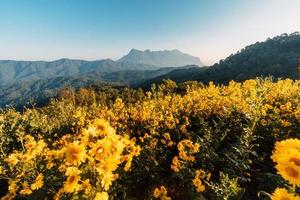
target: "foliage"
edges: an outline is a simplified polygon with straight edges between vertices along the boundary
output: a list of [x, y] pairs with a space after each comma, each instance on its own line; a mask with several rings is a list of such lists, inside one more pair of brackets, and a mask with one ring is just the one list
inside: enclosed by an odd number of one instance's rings
[[[216, 85], [211, 83], [207, 86], [194, 82], [187, 82], [179, 85], [169, 80], [160, 85], [154, 85], [151, 91], [146, 92], [128, 89], [112, 89], [107, 92], [100, 90], [82, 89], [75, 92], [62, 92], [59, 99], [42, 108], [27, 109], [22, 113], [9, 108], [2, 111], [0, 121], [0, 161], [2, 182], [7, 180], [9, 194], [15, 195], [19, 198], [40, 199], [46, 194], [50, 197], [58, 194], [67, 199], [73, 197], [81, 198], [140, 199], [251, 199], [256, 198], [259, 191], [272, 192], [278, 187], [285, 187], [286, 182], [277, 174], [270, 156], [275, 142], [291, 138], [299, 138], [300, 120], [300, 81], [284, 80], [277, 81], [257, 79], [239, 83], [231, 81], [228, 86]], [[67, 190], [64, 184], [70, 184], [72, 189]], [[92, 189], [85, 193], [90, 184]], [[106, 169], [108, 174], [103, 173]], [[98, 145], [103, 147], [98, 149]]]

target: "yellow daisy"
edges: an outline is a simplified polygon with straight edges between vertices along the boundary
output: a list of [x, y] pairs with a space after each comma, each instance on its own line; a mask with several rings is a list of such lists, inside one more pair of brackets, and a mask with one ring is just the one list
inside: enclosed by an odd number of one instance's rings
[[277, 142], [275, 146], [275, 150], [273, 153], [272, 157], [273, 161], [277, 163], [276, 168], [281, 176], [291, 184], [294, 185], [300, 186], [300, 148], [299, 144], [300, 146], [300, 140], [294, 139], [290, 139], [279, 142]]
[[65, 154], [67, 162], [67, 164], [71, 164], [78, 165], [85, 161], [86, 157], [85, 148], [82, 144], [81, 146], [78, 142], [73, 142], [67, 146], [65, 150]]
[[300, 166], [295, 165], [293, 162], [285, 162], [281, 163], [280, 162], [277, 166], [276, 164], [276, 169], [277, 169], [279, 174], [286, 180], [291, 184], [294, 185], [300, 186]]
[[33, 190], [37, 190], [41, 188], [44, 184], [44, 180], [43, 182], [44, 176], [41, 174], [39, 174], [36, 178], [34, 183], [32, 183], [30, 187], [32, 191]]
[[299, 154], [300, 152], [300, 140], [298, 139], [286, 139], [288, 140], [279, 141], [281, 142], [276, 142], [275, 146], [275, 150], [271, 158], [272, 158], [274, 162], [278, 162], [280, 159], [282, 155], [287, 153], [287, 151], [293, 150], [298, 152]]
[[282, 188], [277, 188], [272, 195], [271, 199], [274, 200], [300, 200], [299, 196], [296, 196], [288, 192], [286, 189]]
[[66, 175], [68, 176], [67, 180], [64, 184], [64, 192], [68, 193], [72, 193], [75, 192], [79, 189], [79, 185], [78, 183], [80, 179], [80, 175], [81, 171], [78, 168], [74, 167], [70, 167], [66, 169]]
[[100, 192], [102, 193], [98, 192], [95, 197], [94, 200], [108, 200], [109, 198], [109, 194], [108, 196], [107, 192]]
[[92, 189], [92, 185], [90, 183], [90, 179], [86, 179], [86, 180], [82, 182], [82, 188], [84, 191], [86, 195], [87, 193], [87, 195], [91, 193]]
[[21, 190], [20, 193], [22, 195], [30, 195], [32, 192], [33, 191], [29, 188], [25, 188]]
[[98, 119], [93, 122], [92, 126], [96, 128], [96, 132], [94, 132], [94, 136], [98, 136], [102, 137], [114, 133], [114, 130], [106, 120], [102, 119]]

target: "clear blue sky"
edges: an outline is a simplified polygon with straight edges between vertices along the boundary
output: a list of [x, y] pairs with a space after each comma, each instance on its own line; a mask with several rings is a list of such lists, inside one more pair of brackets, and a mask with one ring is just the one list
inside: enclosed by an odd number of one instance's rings
[[212, 64], [247, 45], [285, 32], [289, 33], [300, 30], [300, 0], [295, 0], [0, 0], [0, 59], [37, 60], [52, 60], [64, 57], [70, 58], [93, 59], [111, 58], [115, 59], [127, 53], [131, 48], [156, 50], [167, 49], [177, 49], [199, 57], [207, 64]]

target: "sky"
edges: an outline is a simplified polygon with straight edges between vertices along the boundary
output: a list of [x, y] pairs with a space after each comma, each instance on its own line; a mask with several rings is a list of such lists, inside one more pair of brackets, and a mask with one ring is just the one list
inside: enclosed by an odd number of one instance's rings
[[25, 0], [0, 0], [0, 59], [29, 60], [53, 60], [63, 58], [94, 60], [109, 58], [117, 59], [126, 54], [133, 48], [143, 50], [147, 49], [154, 50], [160, 50], [177, 49], [181, 51], [198, 57], [207, 65], [213, 64], [246, 46], [259, 41], [285, 33], [300, 31], [300, 0], [294, 0]]

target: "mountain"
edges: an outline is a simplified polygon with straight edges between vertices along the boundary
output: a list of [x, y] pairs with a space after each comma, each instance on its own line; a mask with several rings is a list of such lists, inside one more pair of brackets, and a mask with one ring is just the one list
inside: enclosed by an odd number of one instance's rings
[[[91, 61], [70, 59], [62, 59], [49, 62], [45, 61], [24, 61], [4, 60], [0, 61], [0, 85], [6, 85], [15, 83], [17, 81], [33, 81], [42, 80], [50, 78], [61, 77], [80, 76], [86, 73], [95, 73], [102, 76], [105, 74], [116, 73], [116, 76], [118, 76], [126, 71], [134, 71], [157, 70], [162, 67], [173, 67], [184, 66], [188, 64], [192, 64], [203, 65], [199, 59], [180, 52], [178, 50], [166, 51], [151, 51], [147, 50], [143, 52], [138, 50], [132, 49], [129, 54], [117, 61], [114, 61], [110, 59]], [[138, 62], [139, 59], [142, 62]]]
[[[134, 85], [152, 78], [163, 75], [177, 69], [183, 69], [186, 67], [167, 67], [161, 68], [157, 65], [142, 63], [122, 61], [114, 61], [109, 59], [92, 61], [69, 59], [61, 59], [50, 62], [44, 61], [24, 61], [4, 60], [0, 61], [0, 107], [3, 107], [7, 105], [12, 105], [20, 108], [28, 102], [34, 102], [40, 105], [48, 99], [57, 95], [57, 91], [65, 87], [70, 86], [74, 88], [87, 87], [90, 85], [95, 85], [102, 86], [108, 83], [115, 85]], [[170, 59], [177, 55], [178, 59], [183, 56], [187, 55], [175, 50], [173, 51], [165, 51], [159, 56], [167, 55], [166, 59]], [[136, 50], [132, 50], [130, 54]], [[172, 52], [172, 57], [169, 52]], [[163, 61], [165, 59], [159, 58]], [[195, 59], [196, 61], [200, 59]]]
[[107, 86], [116, 87], [124, 86], [129, 85], [134, 85], [152, 78], [166, 74], [174, 70], [190, 68], [192, 66], [187, 66], [183, 67], [174, 67], [162, 68], [155, 70], [127, 70], [112, 72], [103, 72], [95, 71], [78, 74], [71, 76], [61, 76], [43, 79], [35, 80], [19, 80], [14, 83], [0, 86], [0, 107], [4, 107], [9, 105], [22, 109], [24, 105], [35, 102], [38, 105], [42, 105], [52, 98], [57, 96], [58, 91], [66, 87], [71, 87], [75, 89], [83, 87], [88, 87], [92, 86], [103, 87]]
[[0, 61], [0, 85], [4, 85], [13, 84], [18, 81], [29, 81], [44, 80], [50, 78], [60, 77], [79, 76], [82, 74], [90, 72], [96, 72], [100, 74], [129, 70], [152, 70], [159, 69], [159, 67], [151, 65], [134, 63], [116, 62], [110, 59], [94, 61], [64, 59], [54, 61], [50, 62], [42, 61], [20, 61], [6, 60]]
[[[142, 63], [122, 61], [114, 61], [110, 59], [92, 61], [69, 59], [60, 59], [53, 61], [24, 61], [4, 60], [0, 61], [0, 107], [11, 105], [20, 108], [30, 102], [34, 102], [40, 105], [44, 103], [48, 99], [56, 96], [58, 91], [65, 87], [70, 86], [74, 88], [87, 87], [91, 85], [96, 85], [100, 87], [104, 86], [109, 83], [115, 86], [122, 85], [135, 85], [139, 83], [168, 73], [174, 70], [189, 68], [189, 66], [185, 67], [167, 67], [161, 68], [157, 65]], [[163, 51], [168, 57], [168, 52], [173, 52], [172, 57], [179, 55], [178, 58], [183, 55], [188, 55], [175, 50], [173, 51]], [[172, 58], [170, 56], [165, 59]]]
[[252, 78], [273, 76], [275, 79], [280, 78], [286, 78], [297, 79], [299, 76], [297, 70], [297, 58], [300, 54], [300, 36], [298, 32], [290, 34], [284, 34], [271, 38], [270, 38], [263, 42], [257, 42], [242, 49], [235, 54], [231, 55], [225, 59], [209, 67], [202, 70], [192, 68], [188, 69], [175, 70], [166, 74], [147, 81], [139, 85], [137, 85], [148, 89], [152, 82], [160, 82], [164, 79], [171, 79], [177, 82], [182, 82], [188, 80], [196, 80], [205, 83], [211, 81], [222, 84], [227, 84], [230, 80], [243, 81]]
[[118, 60], [118, 62], [139, 63], [152, 65], [162, 67], [176, 67], [190, 65], [195, 65], [202, 66], [204, 65], [198, 57], [196, 57], [183, 53], [178, 50], [153, 51], [147, 50], [143, 51], [135, 49], [132, 49], [128, 54]]

